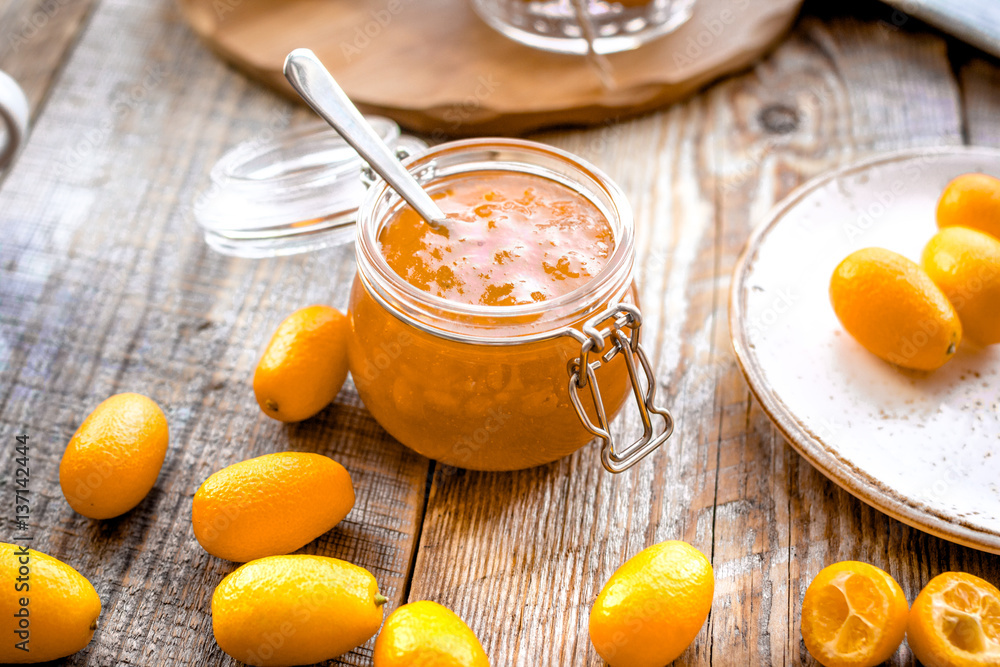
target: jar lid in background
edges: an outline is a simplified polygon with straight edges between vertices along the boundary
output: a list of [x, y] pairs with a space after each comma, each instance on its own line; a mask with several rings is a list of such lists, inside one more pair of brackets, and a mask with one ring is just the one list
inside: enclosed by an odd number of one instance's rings
[[[195, 219], [202, 228], [208, 245], [217, 251], [228, 255], [257, 258], [294, 254], [352, 242], [357, 209], [366, 190], [361, 171], [367, 165], [337, 132], [320, 120], [302, 127], [277, 133], [268, 140], [253, 139], [239, 144], [221, 157], [210, 172], [211, 183], [194, 201]], [[365, 116], [382, 140], [402, 158], [423, 153], [428, 145], [418, 138], [401, 134], [398, 126], [391, 120], [376, 116]]]

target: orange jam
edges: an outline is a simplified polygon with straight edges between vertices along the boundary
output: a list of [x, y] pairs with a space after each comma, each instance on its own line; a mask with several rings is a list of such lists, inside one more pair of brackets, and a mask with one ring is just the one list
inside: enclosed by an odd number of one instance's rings
[[403, 209], [378, 235], [381, 251], [391, 268], [413, 286], [458, 303], [492, 306], [509, 306], [544, 301], [569, 292], [585, 284], [603, 268], [614, 248], [613, 230], [595, 205], [563, 185], [540, 177], [497, 171], [455, 178], [431, 195], [448, 218], [447, 225], [431, 226], [410, 208]]
[[[360, 396], [371, 413], [392, 436], [423, 455], [455, 466], [484, 470], [511, 470], [547, 463], [572, 453], [591, 439], [569, 398], [570, 365], [580, 354], [581, 342], [565, 335], [519, 343], [516, 324], [491, 315], [512, 307], [558, 299], [590, 283], [607, 264], [615, 249], [615, 233], [602, 211], [589, 198], [553, 180], [523, 173], [496, 170], [475, 172], [438, 180], [428, 188], [448, 218], [447, 224], [430, 225], [407, 206], [388, 216], [377, 231], [377, 249], [394, 274], [419, 290], [460, 305], [488, 307], [482, 316], [465, 314], [453, 331], [461, 332], [469, 325], [490, 322], [489, 338], [515, 337], [510, 344], [478, 343], [474, 337], [457, 341], [422, 330], [374, 299], [360, 277], [353, 284], [349, 316], [354, 332], [349, 344], [351, 371]], [[630, 390], [623, 358], [620, 354], [596, 371], [609, 419], [618, 412]], [[608, 305], [596, 302], [585, 314], [558, 325], [579, 328], [585, 320]], [[597, 422], [589, 389], [580, 389], [580, 397], [592, 421]]]

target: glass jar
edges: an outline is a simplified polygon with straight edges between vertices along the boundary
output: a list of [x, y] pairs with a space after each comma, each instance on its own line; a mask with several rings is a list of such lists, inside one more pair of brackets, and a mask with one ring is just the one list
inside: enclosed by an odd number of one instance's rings
[[[358, 269], [350, 297], [349, 366], [362, 401], [378, 422], [399, 441], [423, 455], [451, 465], [480, 470], [512, 470], [544, 464], [570, 454], [596, 436], [603, 441], [602, 462], [612, 473], [626, 469], [664, 442], [673, 430], [670, 414], [654, 405], [656, 383], [640, 342], [641, 317], [632, 283], [634, 252], [632, 211], [622, 191], [603, 173], [573, 155], [543, 144], [511, 139], [473, 139], [442, 144], [406, 162], [407, 167], [426, 188], [451, 177], [500, 170], [548, 178], [584, 196], [602, 212], [614, 234], [615, 246], [607, 265], [587, 283], [563, 295], [539, 303], [511, 306], [480, 306], [449, 301], [414, 287], [392, 270], [379, 250], [379, 232], [405, 204], [384, 182], [376, 180], [363, 199], [357, 215], [356, 246]], [[644, 429], [642, 436], [624, 448], [614, 441], [608, 423], [634, 395]]]
[[589, 52], [589, 39], [595, 54], [608, 54], [636, 48], [647, 42], [672, 32], [689, 20], [692, 15], [695, 0], [472, 0], [473, 8], [485, 22], [503, 35], [528, 46], [554, 52], [583, 55]]

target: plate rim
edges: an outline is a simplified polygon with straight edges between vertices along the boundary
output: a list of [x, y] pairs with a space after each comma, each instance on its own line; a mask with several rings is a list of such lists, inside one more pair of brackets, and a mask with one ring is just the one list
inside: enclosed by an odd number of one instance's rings
[[816, 469], [851, 495], [872, 507], [912, 527], [957, 544], [1000, 555], [1000, 532], [994, 532], [950, 520], [908, 496], [889, 488], [868, 473], [861, 470], [836, 455], [835, 451], [796, 419], [793, 413], [767, 383], [763, 370], [747, 339], [747, 332], [743, 324], [747, 294], [746, 279], [767, 236], [793, 208], [815, 191], [838, 179], [885, 164], [941, 155], [981, 156], [1000, 160], [1000, 149], [980, 146], [952, 145], [909, 148], [870, 156], [826, 172], [797, 187], [771, 208], [761, 222], [754, 227], [733, 269], [728, 301], [730, 339], [738, 365], [756, 400], [790, 445]]

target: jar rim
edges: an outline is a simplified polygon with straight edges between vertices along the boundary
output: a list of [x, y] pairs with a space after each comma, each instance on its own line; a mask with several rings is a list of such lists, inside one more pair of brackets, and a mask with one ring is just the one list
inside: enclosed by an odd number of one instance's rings
[[[596, 205], [612, 227], [615, 245], [609, 260], [596, 275], [582, 285], [554, 298], [539, 302], [509, 306], [467, 304], [443, 298], [412, 285], [392, 269], [379, 249], [378, 233], [403, 203], [381, 178], [369, 188], [359, 208], [356, 229], [356, 246], [359, 276], [368, 292], [398, 317], [431, 333], [458, 341], [473, 338], [477, 343], [490, 342], [501, 344], [563, 335], [567, 325], [602, 309], [609, 300], [621, 299], [629, 288], [634, 258], [634, 224], [631, 206], [621, 188], [593, 164], [567, 151], [537, 142], [507, 138], [476, 138], [449, 142], [432, 147], [426, 153], [407, 159], [403, 164], [422, 184], [459, 174], [503, 170], [547, 177], [569, 187]], [[537, 158], [542, 165], [508, 160], [516, 155], [523, 160]], [[502, 326], [507, 335], [495, 336], [495, 329]], [[555, 172], [555, 165], [561, 165], [571, 173]], [[473, 158], [472, 162], [462, 163], [462, 155]], [[465, 327], [471, 321], [483, 323]], [[445, 167], [458, 170], [451, 174]], [[584, 183], [591, 187], [583, 192]]]

